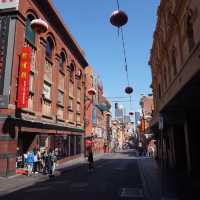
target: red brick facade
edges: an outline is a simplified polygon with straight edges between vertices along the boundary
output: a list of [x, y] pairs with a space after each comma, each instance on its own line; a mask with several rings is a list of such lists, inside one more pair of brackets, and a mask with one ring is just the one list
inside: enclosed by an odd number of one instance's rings
[[[8, 40], [7, 44], [8, 48], [7, 53], [12, 63], [9, 68], [9, 61], [6, 60], [4, 67], [9, 72], [10, 76], [4, 78], [4, 85], [9, 84], [9, 87], [4, 87], [2, 91], [0, 105], [0, 137], [0, 175], [6, 176], [15, 172], [15, 162], [16, 146], [23, 152], [37, 147], [52, 148], [57, 148], [62, 150], [62, 158], [67, 157], [73, 158], [83, 153], [84, 119], [85, 70], [88, 64], [84, 57], [80, 48], [67, 29], [58, 14], [49, 0], [33, 0], [29, 1], [25, 0], [20, 0], [18, 8], [6, 9], [1, 10], [2, 21], [9, 18], [10, 22], [8, 29]], [[32, 50], [32, 55], [30, 79], [28, 108], [20, 110], [17, 107], [18, 77], [21, 49], [25, 46], [30, 46]], [[37, 34], [33, 37], [34, 32], [27, 32], [28, 28], [28, 20], [40, 18], [48, 23], [48, 31], [43, 34]], [[3, 102], [5, 97], [9, 97], [8, 104]], [[10, 81], [6, 80], [10, 77]]]

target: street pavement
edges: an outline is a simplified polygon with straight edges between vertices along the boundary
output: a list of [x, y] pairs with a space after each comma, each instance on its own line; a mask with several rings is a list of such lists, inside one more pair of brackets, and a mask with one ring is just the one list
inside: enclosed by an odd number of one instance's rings
[[[89, 172], [88, 167], [86, 162], [82, 160], [72, 168], [67, 168], [60, 171], [59, 175], [49, 179], [49, 178], [40, 179], [40, 181], [35, 181], [33, 184], [13, 192], [8, 190], [5, 196], [0, 196], [1, 200], [46, 200], [62, 199], [77, 200], [81, 199], [94, 200], [128, 200], [126, 199], [135, 200], [161, 200], [161, 192], [159, 170], [155, 164], [154, 160], [150, 158], [140, 158], [136, 157], [136, 151], [126, 151], [106, 154], [97, 160], [95, 162], [95, 170]], [[38, 177], [30, 177], [33, 179]]]

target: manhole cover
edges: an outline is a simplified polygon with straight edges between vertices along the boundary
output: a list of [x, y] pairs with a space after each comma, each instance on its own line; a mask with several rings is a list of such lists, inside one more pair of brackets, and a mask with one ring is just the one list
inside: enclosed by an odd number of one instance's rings
[[143, 198], [143, 193], [142, 189], [138, 188], [122, 188], [120, 193], [120, 197], [131, 198]]

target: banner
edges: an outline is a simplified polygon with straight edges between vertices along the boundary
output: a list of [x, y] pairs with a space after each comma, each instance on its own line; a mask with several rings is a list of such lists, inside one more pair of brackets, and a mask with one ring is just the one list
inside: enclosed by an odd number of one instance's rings
[[19, 76], [18, 91], [18, 108], [27, 108], [28, 106], [29, 88], [30, 69], [31, 55], [31, 48], [29, 47], [23, 47], [22, 50], [20, 62]]

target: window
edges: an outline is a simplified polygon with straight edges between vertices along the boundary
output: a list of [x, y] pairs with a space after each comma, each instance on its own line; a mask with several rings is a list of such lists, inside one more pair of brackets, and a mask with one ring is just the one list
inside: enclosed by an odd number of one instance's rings
[[31, 22], [34, 18], [34, 16], [30, 14], [27, 16], [26, 22], [26, 26], [25, 35], [26, 40], [27, 40], [32, 44], [34, 45], [35, 43], [35, 33], [32, 29], [31, 26]]
[[48, 58], [52, 58], [54, 46], [54, 44], [51, 38], [49, 37], [47, 38], [46, 51], [46, 55]]
[[73, 110], [73, 99], [71, 98], [69, 98], [68, 105], [68, 109]]
[[33, 71], [35, 71], [36, 59], [36, 50], [33, 48], [32, 47], [31, 54], [31, 62], [30, 67], [31, 71], [35, 72]]
[[192, 50], [195, 44], [194, 37], [193, 25], [192, 20], [192, 12], [190, 9], [190, 12], [187, 17], [187, 35], [189, 50], [190, 51]]
[[64, 101], [64, 93], [62, 91], [58, 91], [57, 102], [58, 104], [63, 105]]
[[47, 116], [51, 116], [51, 102], [44, 100], [43, 102], [42, 109], [42, 113]]
[[70, 81], [72, 81], [73, 83], [74, 79], [74, 67], [72, 63], [70, 66], [70, 73], [69, 71]]
[[81, 110], [81, 106], [80, 103], [77, 103], [77, 112], [81, 113], [80, 112]]
[[33, 95], [29, 95], [28, 102], [28, 108], [29, 110], [33, 110]]
[[69, 85], [69, 96], [73, 97], [73, 91], [74, 85], [70, 80]]
[[57, 115], [58, 119], [63, 119], [64, 115], [64, 109], [63, 108], [58, 106], [57, 109]]
[[81, 152], [81, 136], [76, 136], [76, 154], [80, 154]]
[[52, 82], [52, 66], [51, 62], [49, 62], [46, 58], [45, 60], [44, 75], [45, 82], [46, 81], [50, 83]]
[[32, 73], [30, 73], [29, 86], [29, 91], [33, 93], [34, 77], [34, 74]]
[[69, 122], [73, 122], [74, 120], [74, 113], [72, 111], [68, 111], [68, 118]]
[[70, 139], [70, 156], [73, 156], [75, 153], [75, 136], [72, 136], [71, 134]]
[[61, 73], [59, 73], [58, 87], [60, 90], [64, 91], [64, 75]]
[[61, 51], [59, 64], [60, 66], [60, 68], [63, 72], [64, 68], [65, 60], [66, 60], [65, 58], [65, 54], [62, 52]]
[[77, 101], [80, 102], [81, 98], [81, 89], [78, 88], [77, 91]]
[[49, 85], [49, 84], [44, 82], [43, 89], [43, 94], [45, 99], [49, 99], [50, 101], [51, 97], [51, 85]]
[[78, 124], [80, 124], [81, 120], [80, 117], [81, 119], [80, 114], [77, 114], [77, 119], [76, 119]]

